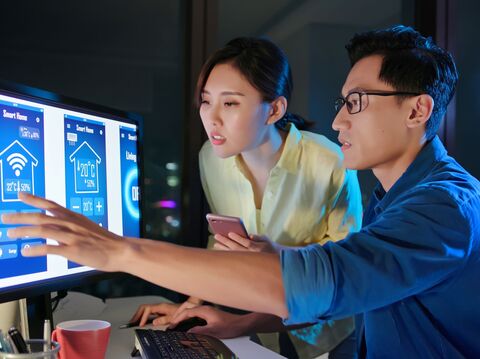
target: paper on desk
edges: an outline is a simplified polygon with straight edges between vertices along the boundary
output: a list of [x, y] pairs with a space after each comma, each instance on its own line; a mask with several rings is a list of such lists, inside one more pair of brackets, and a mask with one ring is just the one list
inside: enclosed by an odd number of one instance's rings
[[91, 319], [100, 317], [105, 310], [107, 306], [101, 299], [84, 293], [76, 292], [69, 292], [66, 298], [61, 299], [57, 308], [53, 314], [55, 323], [57, 323], [68, 320], [77, 319]]

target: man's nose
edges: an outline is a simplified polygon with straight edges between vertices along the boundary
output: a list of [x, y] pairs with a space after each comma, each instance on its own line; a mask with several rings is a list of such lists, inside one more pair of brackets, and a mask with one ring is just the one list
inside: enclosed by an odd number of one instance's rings
[[343, 105], [337, 113], [332, 123], [332, 128], [336, 131], [340, 131], [340, 130], [348, 128], [350, 126], [350, 122], [348, 118], [347, 118], [349, 114], [348, 113], [345, 107]]

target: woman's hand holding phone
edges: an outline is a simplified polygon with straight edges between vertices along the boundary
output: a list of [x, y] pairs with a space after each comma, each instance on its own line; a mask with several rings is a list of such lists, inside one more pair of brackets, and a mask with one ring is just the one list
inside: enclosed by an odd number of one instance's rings
[[214, 237], [216, 241], [213, 248], [217, 250], [230, 250], [245, 251], [264, 252], [277, 253], [277, 246], [264, 236], [249, 235], [246, 230], [242, 220], [237, 217], [219, 215], [209, 213], [206, 217], [211, 229], [215, 233]]
[[217, 233], [214, 237], [216, 241], [213, 248], [217, 250], [225, 250], [248, 251], [258, 252], [277, 253], [279, 248], [265, 236], [250, 235], [248, 239], [235, 233], [231, 233], [226, 237]]

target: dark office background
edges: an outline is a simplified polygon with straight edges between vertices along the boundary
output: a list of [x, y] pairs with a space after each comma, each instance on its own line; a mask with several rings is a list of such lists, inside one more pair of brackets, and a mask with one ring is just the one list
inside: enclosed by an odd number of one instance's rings
[[[76, 2], [52, 1], [7, 1], [0, 4], [2, 19], [0, 23], [0, 78], [41, 88], [75, 98], [139, 114], [144, 117], [144, 189], [145, 237], [195, 246], [205, 244], [206, 226], [203, 215], [206, 209], [198, 176], [197, 153], [205, 138], [199, 117], [191, 104], [193, 87], [202, 62], [216, 48], [235, 36], [267, 36], [286, 51], [292, 65], [295, 87], [290, 109], [316, 122], [314, 130], [336, 141], [336, 135], [330, 126], [334, 114], [332, 101], [338, 94], [349, 67], [344, 45], [353, 33], [400, 23], [414, 26], [454, 53], [460, 74], [460, 80], [456, 97], [451, 106], [440, 134], [452, 154], [476, 177], [480, 177], [480, 166], [474, 144], [480, 133], [480, 93], [477, 86], [480, 81], [480, 51], [477, 46], [475, 22], [480, 9], [480, 1], [419, 0], [242, 0], [143, 0], [134, 2], [125, 0], [87, 0]], [[136, 279], [125, 277], [80, 289], [104, 297], [149, 294], [164, 294], [177, 301], [178, 296]], [[368, 196], [374, 183], [372, 175], [367, 171], [359, 173], [365, 200]], [[172, 208], [165, 208], [164, 199], [176, 205]]]

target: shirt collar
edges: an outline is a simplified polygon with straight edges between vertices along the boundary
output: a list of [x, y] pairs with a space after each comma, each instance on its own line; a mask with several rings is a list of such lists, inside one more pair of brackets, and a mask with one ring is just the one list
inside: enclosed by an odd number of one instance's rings
[[298, 172], [298, 166], [300, 155], [300, 150], [298, 144], [302, 137], [302, 133], [297, 129], [293, 123], [290, 123], [289, 130], [283, 150], [280, 158], [276, 166], [294, 174]]
[[[283, 169], [294, 174], [298, 172], [298, 162], [300, 155], [300, 151], [298, 145], [302, 137], [301, 132], [297, 129], [293, 123], [290, 123], [288, 133], [284, 147], [281, 155], [275, 167]], [[239, 155], [237, 155], [232, 162], [232, 166], [242, 170], [242, 166], [241, 164]]]
[[380, 183], [376, 187], [373, 194], [374, 198], [378, 203], [374, 209], [377, 214], [382, 211], [396, 198], [402, 193], [416, 185], [430, 172], [437, 162], [443, 159], [448, 153], [437, 135], [431, 141], [427, 142], [407, 169], [391, 188], [388, 192], [385, 192]]

